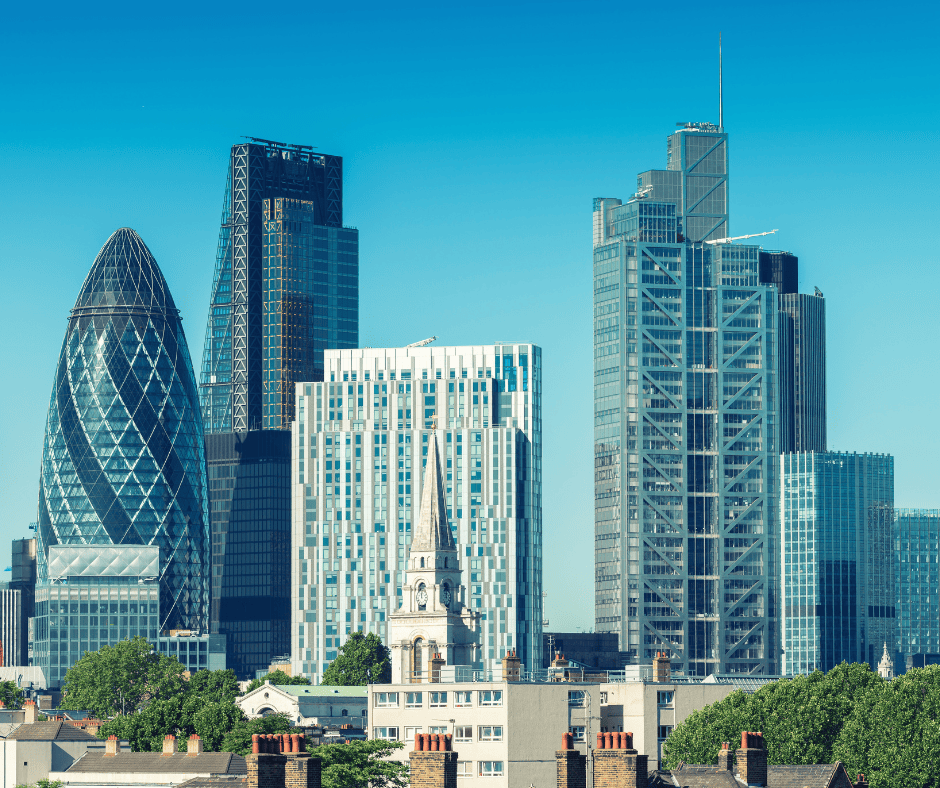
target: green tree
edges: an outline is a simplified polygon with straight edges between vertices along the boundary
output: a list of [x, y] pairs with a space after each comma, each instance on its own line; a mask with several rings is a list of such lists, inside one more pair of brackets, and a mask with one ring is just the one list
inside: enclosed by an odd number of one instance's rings
[[35, 784], [31, 785], [21, 784], [17, 784], [14, 788], [61, 788], [65, 784], [61, 781], [53, 781], [46, 778], [42, 778]]
[[702, 764], [715, 764], [722, 741], [729, 741], [734, 746], [742, 731], [763, 731], [768, 750], [768, 764], [799, 764], [832, 763], [835, 759], [834, 748], [844, 724], [858, 704], [870, 695], [881, 691], [884, 681], [865, 664], [843, 662], [827, 673], [817, 671], [809, 675], [771, 682], [750, 696], [738, 690], [720, 701], [695, 712], [675, 728], [664, 746], [664, 760], [668, 768], [674, 768], [680, 761]]
[[0, 683], [0, 699], [8, 709], [16, 709], [21, 707], [24, 699], [23, 694], [14, 681], [4, 681]]
[[405, 788], [408, 784], [408, 764], [387, 759], [394, 749], [401, 749], [405, 745], [401, 742], [384, 740], [363, 740], [340, 744], [328, 744], [316, 748], [316, 754], [320, 756], [322, 761], [322, 788], [388, 788]]
[[105, 646], [94, 652], [87, 652], [66, 673], [63, 684], [63, 697], [59, 708], [75, 710], [89, 710], [102, 719], [118, 714], [127, 715], [139, 710], [148, 701], [154, 698], [169, 697], [181, 691], [184, 685], [184, 667], [176, 658], [156, 653], [151, 645], [142, 636], [129, 640], [124, 640], [113, 646]]
[[375, 633], [364, 634], [361, 630], [351, 634], [341, 648], [338, 656], [331, 663], [323, 675], [321, 685], [347, 686], [362, 685], [373, 683], [389, 683], [391, 679], [391, 662], [390, 651]]
[[245, 690], [246, 694], [263, 685], [266, 681], [270, 681], [275, 685], [308, 685], [311, 683], [309, 679], [303, 676], [299, 676], [293, 677], [280, 670], [275, 670], [260, 678], [256, 678], [250, 682]]
[[193, 722], [194, 731], [202, 740], [204, 749], [208, 751], [226, 751], [223, 747], [223, 739], [239, 725], [245, 723], [247, 719], [240, 707], [231, 702], [222, 701], [204, 705], [195, 715]]
[[220, 752], [230, 752], [242, 755], [248, 755], [251, 751], [251, 738], [253, 734], [285, 733], [290, 731], [292, 727], [291, 722], [285, 714], [272, 714], [267, 716], [238, 722], [224, 735], [220, 747]]
[[197, 694], [204, 702], [234, 702], [239, 695], [239, 684], [234, 669], [209, 671], [205, 670], [200, 670], [193, 674], [187, 685], [188, 692]]
[[940, 785], [940, 665], [908, 670], [904, 675], [882, 685], [878, 691], [869, 693], [857, 703], [843, 726], [834, 749], [834, 757], [843, 761], [850, 774], [865, 773], [873, 788], [916, 788]]

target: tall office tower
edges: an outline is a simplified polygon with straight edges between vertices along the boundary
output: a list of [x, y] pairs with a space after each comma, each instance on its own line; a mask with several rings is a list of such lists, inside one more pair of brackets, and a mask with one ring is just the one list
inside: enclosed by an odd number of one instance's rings
[[781, 590], [782, 672], [786, 675], [806, 674], [818, 669], [826, 671], [843, 661], [868, 663], [875, 670], [886, 643], [892, 655], [896, 644], [894, 553], [893, 539], [894, 467], [891, 455], [827, 452], [784, 454], [781, 459]]
[[254, 678], [257, 671], [268, 667], [274, 657], [290, 653], [290, 432], [283, 430], [260, 430], [243, 433], [210, 434], [205, 437], [210, 499], [214, 504], [211, 511], [212, 554], [211, 631], [227, 638], [227, 662], [241, 680]]
[[9, 588], [9, 584], [3, 583], [0, 587], [0, 648], [0, 666], [20, 666], [29, 664], [21, 661], [19, 655], [25, 652], [26, 634], [23, 624], [23, 596], [21, 591]]
[[404, 573], [422, 493], [422, 470], [431, 435], [437, 435], [443, 469], [445, 505], [458, 549], [469, 610], [480, 615], [483, 668], [495, 670], [507, 649], [514, 648], [525, 665], [535, 669], [540, 661], [542, 613], [541, 426], [541, 348], [523, 342], [482, 346], [335, 350], [325, 352], [325, 382], [297, 385], [298, 416], [293, 432], [295, 485], [292, 507], [292, 663], [294, 670], [318, 677], [351, 631], [362, 629], [388, 638], [388, 615], [401, 607]]
[[4, 640], [4, 665], [30, 665], [30, 654], [29, 621], [35, 614], [35, 594], [37, 575], [37, 540], [33, 538], [23, 538], [12, 541], [10, 582], [2, 584], [3, 587], [19, 594], [19, 621], [16, 627], [19, 633], [18, 648], [12, 651]]
[[826, 418], [826, 372], [825, 299], [817, 288], [813, 296], [798, 293], [798, 258], [790, 252], [761, 250], [759, 260], [760, 283], [776, 285], [780, 310], [778, 343], [780, 392], [779, 413], [780, 452], [825, 452], [827, 447]]
[[699, 243], [727, 236], [727, 136], [709, 124], [690, 125], [669, 137], [669, 170], [641, 173], [638, 194], [626, 202], [603, 198], [594, 200], [595, 630], [619, 634], [620, 648], [637, 661], [649, 662], [658, 651], [668, 651], [679, 668], [691, 674], [776, 672], [777, 447], [777, 306], [775, 289], [759, 283], [759, 247], [747, 245]]
[[[48, 585], [50, 550], [57, 545], [94, 550], [88, 555], [117, 556], [121, 551], [100, 553], [100, 546], [152, 547], [159, 552], [160, 629], [206, 629], [209, 611], [208, 520], [203, 429], [194, 375], [179, 313], [155, 259], [135, 231], [122, 227], [109, 238], [97, 256], [72, 309], [57, 368], [46, 424], [40, 483], [38, 538], [38, 583]], [[105, 642], [104, 636], [119, 638], [121, 629], [84, 629], [76, 647], [94, 649]], [[50, 664], [68, 667], [72, 651]], [[106, 568], [92, 562], [89, 572], [103, 575]]]
[[358, 345], [358, 230], [343, 226], [342, 157], [314, 153], [310, 147], [254, 139], [231, 148], [201, 375], [201, 404], [207, 433], [242, 432], [261, 428], [288, 429], [293, 416], [294, 383], [322, 379], [324, 348], [350, 348]]
[[898, 646], [895, 667], [898, 674], [908, 668], [940, 663], [940, 566], [937, 561], [940, 550], [940, 509], [897, 509], [894, 520], [896, 597], [897, 605]]

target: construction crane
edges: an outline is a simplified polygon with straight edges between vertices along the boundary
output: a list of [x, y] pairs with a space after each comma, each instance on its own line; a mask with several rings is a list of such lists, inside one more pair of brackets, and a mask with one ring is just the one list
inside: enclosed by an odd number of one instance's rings
[[411, 348], [422, 347], [427, 345], [437, 340], [438, 336], [433, 336], [417, 342], [406, 345], [405, 348]]
[[712, 245], [727, 244], [737, 240], [741, 240], [751, 238], [769, 235], [773, 234], [779, 231], [778, 229], [773, 229], [775, 230], [760, 233], [731, 237], [717, 239], [705, 241], [706, 244]]

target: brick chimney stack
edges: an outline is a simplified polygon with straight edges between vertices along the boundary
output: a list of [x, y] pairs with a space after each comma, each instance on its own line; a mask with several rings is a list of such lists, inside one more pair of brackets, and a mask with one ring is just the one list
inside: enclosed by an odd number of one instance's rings
[[410, 754], [410, 788], [457, 788], [457, 753], [452, 751], [452, 738], [450, 734], [418, 734], [415, 738], [415, 748]]
[[189, 737], [187, 744], [187, 756], [197, 756], [203, 752], [203, 743], [201, 739], [197, 734], [194, 734]]
[[515, 649], [507, 652], [505, 656], [502, 660], [502, 676], [504, 681], [519, 681], [521, 674], [521, 661], [516, 655]]
[[718, 768], [725, 771], [734, 772], [734, 756], [730, 749], [730, 742], [723, 742], [718, 757]]
[[104, 757], [115, 757], [121, 750], [120, 741], [116, 735], [110, 735], [106, 741], [106, 744]]
[[26, 700], [24, 706], [24, 723], [35, 723], [38, 719], [38, 708], [33, 700]]
[[[252, 753], [246, 756], [247, 772], [246, 788], [321, 788], [321, 760], [305, 751], [304, 736], [296, 734], [270, 734], [262, 735], [254, 734], [252, 738]], [[201, 752], [202, 743], [189, 743]]]
[[761, 732], [742, 732], [741, 743], [741, 748], [736, 751], [736, 755], [739, 777], [749, 786], [758, 786], [763, 787], [767, 785], [767, 752], [764, 738]]
[[671, 667], [670, 658], [666, 652], [658, 652], [653, 661], [653, 681], [660, 683], [669, 683], [671, 680]]
[[865, 775], [858, 772], [856, 781], [854, 784], [854, 788], [869, 788], [869, 783]]
[[593, 772], [594, 788], [648, 788], [648, 756], [639, 754], [633, 746], [633, 732], [611, 732], [598, 735], [598, 747], [594, 752], [594, 768]]
[[561, 652], [555, 652], [555, 656], [551, 663], [551, 668], [565, 668], [569, 667], [570, 663], [564, 656]]
[[557, 788], [586, 788], [586, 756], [574, 749], [572, 733], [563, 733], [562, 738], [561, 749], [555, 753], [556, 761], [556, 772]]
[[164, 738], [162, 752], [162, 756], [171, 756], [177, 753], [177, 745], [176, 736], [167, 734]]

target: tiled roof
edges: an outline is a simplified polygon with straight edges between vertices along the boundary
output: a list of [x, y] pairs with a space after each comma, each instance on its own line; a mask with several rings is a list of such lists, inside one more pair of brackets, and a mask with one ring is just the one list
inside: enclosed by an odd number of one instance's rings
[[171, 755], [164, 755], [160, 752], [120, 752], [112, 756], [107, 756], [102, 752], [88, 752], [68, 769], [67, 772], [100, 773], [170, 773], [183, 774], [187, 773], [219, 775], [227, 774], [240, 775], [248, 774], [244, 756], [227, 753], [204, 752], [197, 755], [191, 755], [181, 752]]
[[649, 788], [673, 788], [680, 786], [691, 788], [742, 788], [732, 773], [714, 766], [693, 766], [684, 766], [671, 771], [657, 771], [651, 772], [648, 784]]
[[73, 725], [58, 721], [44, 721], [20, 725], [13, 733], [8, 736], [8, 740], [53, 741], [60, 741], [64, 740], [101, 742], [98, 738]]
[[228, 776], [224, 777], [198, 777], [179, 784], [176, 788], [246, 788], [247, 784], [247, 777], [237, 777]]
[[[852, 783], [840, 761], [833, 764], [801, 765], [768, 765], [767, 770], [767, 788], [852, 788]], [[675, 788], [679, 785], [683, 788], [742, 788], [743, 782], [732, 773], [714, 766], [684, 765], [671, 771], [665, 770], [650, 772], [648, 788]]]

